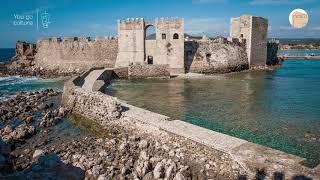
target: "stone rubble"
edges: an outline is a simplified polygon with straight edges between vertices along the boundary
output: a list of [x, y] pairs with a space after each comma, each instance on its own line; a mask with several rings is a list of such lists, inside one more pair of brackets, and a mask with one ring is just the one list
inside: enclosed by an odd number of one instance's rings
[[[0, 133], [1, 137], [0, 142], [0, 179], [3, 177], [36, 177], [47, 178], [49, 173], [54, 177], [59, 177], [59, 171], [51, 169], [58, 166], [62, 168], [62, 170], [67, 169], [77, 172], [74, 176], [89, 179], [193, 179], [205, 179], [211, 177], [220, 177], [219, 172], [221, 170], [212, 171], [212, 166], [206, 168], [207, 161], [199, 161], [201, 157], [186, 155], [185, 149], [181, 140], [167, 137], [163, 139], [151, 138], [142, 134], [137, 134], [116, 124], [108, 124], [107, 128], [102, 130], [110, 134], [106, 137], [101, 137], [90, 134], [72, 138], [64, 138], [51, 141], [46, 139], [47, 134], [55, 128], [55, 125], [60, 123], [67, 113], [67, 110], [54, 103], [47, 100], [61, 94], [48, 90], [44, 91], [31, 93], [19, 93], [15, 98], [2, 102], [0, 107], [1, 115], [0, 128]], [[232, 177], [238, 173], [233, 174], [231, 170], [227, 170], [232, 174], [227, 174], [220, 176]], [[49, 157], [52, 158], [52, 154], [58, 156], [51, 160], [44, 160]], [[13, 126], [12, 122], [20, 120], [17, 126]], [[44, 141], [35, 141], [33, 140], [44, 137]], [[198, 155], [205, 156], [201, 151], [200, 145]], [[38, 143], [32, 146], [25, 145], [34, 142]]]

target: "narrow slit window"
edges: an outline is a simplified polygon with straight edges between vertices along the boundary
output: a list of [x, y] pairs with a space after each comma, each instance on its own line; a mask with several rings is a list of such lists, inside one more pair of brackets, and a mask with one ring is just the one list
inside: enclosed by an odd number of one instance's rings
[[166, 34], [164, 32], [162, 35], [162, 39], [166, 39]]

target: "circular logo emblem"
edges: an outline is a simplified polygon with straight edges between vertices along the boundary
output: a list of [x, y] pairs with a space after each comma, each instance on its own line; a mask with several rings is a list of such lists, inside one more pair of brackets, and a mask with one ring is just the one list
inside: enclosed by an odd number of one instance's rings
[[302, 9], [296, 9], [292, 11], [289, 16], [289, 21], [292, 27], [295, 28], [302, 28], [306, 26], [308, 22], [308, 15], [306, 11]]

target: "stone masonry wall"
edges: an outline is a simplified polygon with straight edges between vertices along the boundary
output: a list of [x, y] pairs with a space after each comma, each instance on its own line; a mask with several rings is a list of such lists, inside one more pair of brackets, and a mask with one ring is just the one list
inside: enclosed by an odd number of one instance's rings
[[239, 42], [239, 40], [234, 38], [228, 40], [222, 37], [220, 37], [214, 40], [205, 40], [193, 41], [185, 42], [185, 64], [186, 72], [207, 73], [221, 73], [237, 71], [243, 70], [249, 68], [247, 55], [245, 46], [245, 42]]
[[267, 48], [267, 63], [265, 64], [270, 65], [277, 65], [281, 63], [281, 59], [279, 59], [277, 55], [278, 53], [279, 46], [279, 42], [277, 41], [270, 41], [269, 43], [268, 41]]
[[268, 24], [268, 20], [264, 18], [255, 16], [247, 15], [243, 15], [241, 16], [236, 18], [232, 18], [231, 21], [230, 37], [237, 38], [241, 38], [246, 39], [247, 51], [249, 66], [254, 68], [255, 67], [259, 67], [264, 66], [266, 65], [267, 55], [267, 38]]
[[129, 79], [149, 78], [155, 77], [160, 78], [166, 78], [170, 77], [169, 66], [170, 65], [132, 65], [128, 67], [128, 75]]
[[100, 92], [90, 92], [83, 89], [79, 87], [74, 87], [76, 88], [70, 88], [67, 97], [68, 95], [68, 101], [64, 105], [75, 113], [80, 114], [90, 119], [94, 119], [98, 121], [102, 124], [106, 123], [109, 121], [114, 120], [120, 118], [121, 114], [121, 108], [120, 104], [117, 99], [117, 98], [110, 96], [107, 95]]
[[56, 70], [61, 73], [65, 72], [72, 73], [70, 72], [80, 73], [88, 70], [93, 67], [114, 67], [118, 51], [118, 43], [117, 39], [111, 38], [98, 38], [95, 40], [91, 40], [88, 38], [66, 38], [62, 39], [58, 38], [42, 39], [37, 41], [37, 53], [35, 57], [35, 66], [42, 69], [49, 70]]

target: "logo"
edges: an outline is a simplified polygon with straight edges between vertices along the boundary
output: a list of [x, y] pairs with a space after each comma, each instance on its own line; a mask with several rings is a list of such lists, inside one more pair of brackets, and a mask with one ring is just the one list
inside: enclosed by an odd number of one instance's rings
[[308, 15], [306, 11], [302, 9], [296, 9], [292, 11], [289, 16], [289, 21], [292, 27], [295, 28], [302, 28], [306, 26], [308, 22]]
[[42, 27], [44, 28], [48, 28], [49, 24], [51, 23], [50, 20], [50, 14], [45, 11], [45, 12], [41, 14], [41, 19]]
[[51, 15], [46, 11], [45, 11], [37, 9], [36, 10], [28, 12], [22, 13], [17, 13], [13, 14], [13, 18], [12, 25], [15, 26], [28, 26], [36, 28], [36, 30], [46, 29], [49, 28], [49, 24], [51, 24]]

